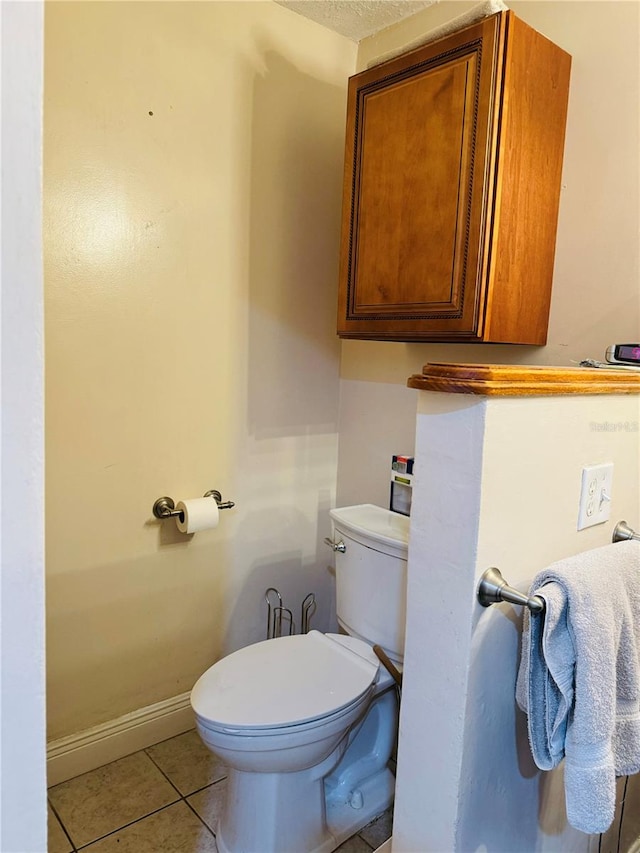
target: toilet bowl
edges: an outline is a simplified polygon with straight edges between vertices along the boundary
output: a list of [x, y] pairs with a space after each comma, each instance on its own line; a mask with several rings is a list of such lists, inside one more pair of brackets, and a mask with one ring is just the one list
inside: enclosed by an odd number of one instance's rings
[[[408, 523], [398, 524], [388, 511], [367, 505], [332, 511], [335, 531], [348, 541], [339, 556], [346, 559], [345, 569], [355, 560], [351, 573], [360, 588], [360, 606], [355, 604], [347, 581], [338, 584], [338, 622], [341, 601], [348, 616], [350, 634], [323, 634], [315, 630], [303, 635], [282, 637], [250, 645], [220, 660], [202, 675], [190, 694], [198, 731], [205, 745], [229, 766], [225, 804], [215, 832], [219, 853], [329, 853], [387, 808], [393, 800], [394, 778], [387, 765], [395, 743], [398, 709], [395, 682], [380, 664], [368, 641], [375, 610], [365, 584], [365, 563], [374, 567], [380, 586], [391, 590], [392, 598], [385, 598], [385, 624], [379, 633], [391, 658], [401, 663], [404, 624], [399, 629], [392, 617], [403, 611], [406, 581], [396, 576], [405, 572]], [[378, 577], [382, 561], [387, 565], [387, 576]], [[385, 535], [390, 539], [389, 547], [385, 556]], [[399, 590], [403, 601], [395, 601]], [[396, 569], [389, 572], [389, 560]]]
[[[210, 668], [197, 682], [191, 696], [198, 731], [205, 744], [230, 767], [226, 805], [216, 832], [219, 853], [328, 853], [350, 835], [355, 824], [363, 825], [389, 805], [394, 783], [386, 765], [393, 746], [396, 706], [393, 682], [367, 643], [351, 637], [312, 631], [305, 635], [279, 638], [249, 646], [229, 656]], [[338, 765], [352, 743], [375, 699], [387, 692], [392, 700], [383, 716], [372, 716], [379, 732], [356, 757], [364, 773], [354, 773], [350, 762], [348, 784], [342, 783]], [[357, 785], [367, 782], [365, 793]]]

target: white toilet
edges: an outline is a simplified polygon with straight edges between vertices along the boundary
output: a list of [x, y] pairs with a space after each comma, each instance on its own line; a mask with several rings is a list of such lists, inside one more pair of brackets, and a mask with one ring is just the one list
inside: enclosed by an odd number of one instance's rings
[[216, 833], [219, 853], [329, 853], [392, 804], [395, 780], [387, 766], [395, 741], [398, 711], [395, 684], [370, 647], [377, 642], [397, 665], [403, 662], [408, 518], [372, 505], [362, 505], [332, 510], [336, 563], [337, 619], [347, 635], [310, 633], [264, 641], [244, 648], [217, 662], [200, 677], [190, 697], [202, 741], [229, 766], [226, 800]]

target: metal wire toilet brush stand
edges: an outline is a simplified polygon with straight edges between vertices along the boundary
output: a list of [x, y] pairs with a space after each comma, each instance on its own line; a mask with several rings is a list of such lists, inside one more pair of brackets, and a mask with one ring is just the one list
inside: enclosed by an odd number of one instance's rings
[[[267, 622], [266, 639], [273, 639], [286, 635], [293, 636], [296, 632], [296, 628], [292, 610], [284, 606], [282, 596], [277, 589], [270, 587], [265, 591], [265, 600], [267, 604]], [[309, 593], [303, 600], [300, 607], [300, 633], [305, 635], [309, 630], [310, 620], [316, 609], [315, 593]]]

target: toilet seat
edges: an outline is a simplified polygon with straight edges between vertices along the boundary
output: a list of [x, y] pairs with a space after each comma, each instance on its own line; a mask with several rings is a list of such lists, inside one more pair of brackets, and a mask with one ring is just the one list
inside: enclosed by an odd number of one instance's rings
[[289, 727], [303, 727], [318, 720], [341, 715], [368, 694], [378, 674], [379, 663], [369, 644], [355, 638], [312, 631], [307, 634], [273, 639], [248, 646], [222, 659], [203, 674], [194, 687], [191, 696], [191, 704], [197, 716], [206, 727], [237, 733], [250, 730], [259, 733]]

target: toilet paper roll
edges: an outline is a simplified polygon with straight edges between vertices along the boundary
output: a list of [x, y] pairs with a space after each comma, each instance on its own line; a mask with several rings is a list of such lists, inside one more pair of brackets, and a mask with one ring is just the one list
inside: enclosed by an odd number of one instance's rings
[[217, 503], [213, 497], [204, 497], [183, 501], [179, 501], [175, 507], [183, 514], [176, 518], [177, 526], [180, 531], [184, 533], [193, 533], [204, 530], [217, 528], [219, 520], [219, 511]]

